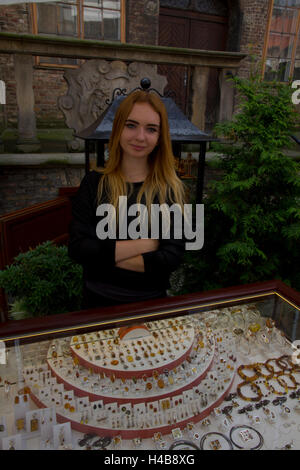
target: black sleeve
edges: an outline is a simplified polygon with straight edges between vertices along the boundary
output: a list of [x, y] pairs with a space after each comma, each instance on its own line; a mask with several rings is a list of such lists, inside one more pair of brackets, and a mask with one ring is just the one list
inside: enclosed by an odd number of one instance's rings
[[96, 216], [96, 207], [97, 209], [96, 199], [98, 184], [100, 175], [95, 172], [90, 172], [84, 177], [78, 190], [72, 202], [72, 220], [70, 226], [68, 252], [71, 258], [80, 264], [88, 266], [88, 265], [99, 266], [102, 270], [104, 266], [111, 267], [115, 265], [115, 248], [116, 240], [110, 239], [101, 240], [97, 237], [96, 230], [97, 219]]
[[167, 277], [178, 268], [182, 261], [184, 255], [186, 238], [185, 240], [183, 229], [183, 216], [181, 220], [182, 230], [182, 237], [179, 239], [175, 239], [174, 234], [174, 220], [171, 218], [170, 239], [160, 239], [159, 250], [154, 251], [142, 254], [144, 261], [145, 273], [151, 276], [156, 276], [160, 277], [162, 274]]
[[178, 268], [182, 261], [185, 249], [183, 241], [179, 240], [164, 240], [160, 242], [160, 246], [158, 250], [142, 254], [144, 261], [145, 273], [154, 276], [160, 276], [164, 273], [167, 277], [174, 271]]

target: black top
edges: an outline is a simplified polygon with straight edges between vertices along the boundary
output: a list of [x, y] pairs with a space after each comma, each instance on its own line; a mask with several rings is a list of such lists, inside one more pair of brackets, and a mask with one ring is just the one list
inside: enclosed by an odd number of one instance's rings
[[[159, 250], [142, 254], [144, 261], [145, 272], [139, 272], [123, 269], [115, 266], [115, 247], [117, 239], [110, 239], [100, 240], [96, 233], [96, 226], [102, 217], [96, 215], [97, 203], [97, 193], [98, 185], [101, 174], [95, 171], [91, 171], [84, 177], [72, 203], [72, 214], [73, 218], [70, 227], [69, 256], [83, 266], [86, 285], [88, 289], [110, 298], [120, 300], [146, 300], [160, 295], [170, 286], [169, 277], [172, 271], [176, 270], [182, 260], [184, 252], [184, 239], [160, 239]], [[142, 182], [133, 184], [133, 192], [128, 197], [128, 207], [136, 201], [137, 194]], [[128, 217], [128, 225], [133, 218]], [[104, 197], [103, 202], [107, 202]], [[173, 236], [171, 229], [171, 237]]]

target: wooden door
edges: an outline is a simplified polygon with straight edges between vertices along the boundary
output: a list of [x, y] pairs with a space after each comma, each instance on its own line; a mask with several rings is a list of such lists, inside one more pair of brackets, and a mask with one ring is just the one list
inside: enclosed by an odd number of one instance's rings
[[[190, 38], [189, 47], [194, 49], [213, 50], [221, 51], [226, 50], [227, 30], [227, 24], [222, 17], [211, 17], [213, 18], [199, 19], [192, 19], [190, 25]], [[217, 121], [219, 106], [219, 100], [220, 96], [219, 89], [219, 69], [211, 68], [210, 70], [207, 94], [206, 117], [206, 130], [212, 130], [212, 128]]]
[[[191, 11], [162, 8], [160, 9], [159, 30], [159, 44], [167, 46], [207, 50], [214, 50], [221, 51], [226, 50], [227, 32], [227, 18], [222, 16], [206, 15]], [[166, 75], [168, 80], [168, 87], [165, 89], [170, 89], [174, 91], [176, 95], [176, 102], [185, 113], [188, 114], [188, 109], [187, 105], [189, 97], [189, 72], [187, 67], [160, 66], [159, 73]], [[219, 98], [218, 71], [213, 69], [210, 74], [207, 101], [207, 109], [206, 116], [207, 128], [210, 129], [217, 117]]]
[[[188, 47], [189, 39], [189, 24], [186, 18], [172, 16], [160, 15], [159, 28], [159, 44], [162, 45], [174, 47]], [[171, 91], [175, 93], [174, 100], [184, 113], [186, 112], [187, 94], [187, 80], [188, 68], [185, 66], [173, 66], [163, 65], [158, 67], [158, 73], [167, 77], [168, 83], [164, 91]]]

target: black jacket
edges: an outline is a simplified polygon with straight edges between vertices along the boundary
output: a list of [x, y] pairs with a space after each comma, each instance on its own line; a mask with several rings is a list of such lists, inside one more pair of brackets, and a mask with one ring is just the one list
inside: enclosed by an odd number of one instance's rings
[[[70, 225], [69, 256], [83, 266], [85, 282], [97, 282], [114, 286], [116, 290], [124, 288], [132, 292], [133, 297], [137, 292], [143, 293], [146, 300], [148, 292], [152, 298], [154, 291], [161, 292], [169, 287], [169, 277], [172, 271], [176, 270], [182, 260], [184, 252], [184, 239], [161, 239], [158, 250], [143, 254], [145, 272], [137, 272], [119, 268], [115, 266], [115, 250], [116, 240], [110, 239], [100, 240], [96, 233], [96, 226], [102, 217], [96, 216], [97, 202], [96, 198], [98, 185], [101, 174], [95, 171], [91, 171], [84, 177], [72, 203], [72, 221]], [[134, 190], [128, 199], [128, 207], [135, 202], [138, 191], [142, 183], [133, 183]]]

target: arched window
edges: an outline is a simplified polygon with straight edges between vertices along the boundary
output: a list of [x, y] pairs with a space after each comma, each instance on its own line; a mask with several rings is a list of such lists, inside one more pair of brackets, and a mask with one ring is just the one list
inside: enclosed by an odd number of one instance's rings
[[271, 0], [270, 5], [270, 14], [264, 54], [264, 76], [265, 80], [276, 80], [286, 82], [290, 79], [300, 79], [300, 45], [299, 38], [300, 16], [300, 0]]

